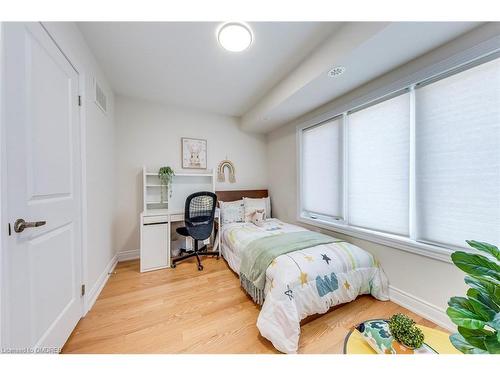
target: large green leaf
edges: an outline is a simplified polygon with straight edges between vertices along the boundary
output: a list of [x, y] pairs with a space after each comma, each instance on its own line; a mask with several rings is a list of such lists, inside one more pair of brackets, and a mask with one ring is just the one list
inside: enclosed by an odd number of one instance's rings
[[454, 347], [456, 348], [463, 353], [468, 354], [482, 354], [487, 353], [486, 351], [479, 348], [473, 346], [467, 342], [461, 334], [457, 333], [454, 334], [450, 336], [450, 340]]
[[484, 256], [476, 254], [472, 254], [460, 251], [452, 253], [451, 257], [455, 265], [463, 271], [470, 275], [477, 276], [485, 276], [490, 277], [496, 280], [500, 280], [500, 266], [493, 262], [489, 260]]
[[498, 306], [495, 302], [488, 294], [483, 291], [479, 289], [474, 288], [470, 288], [467, 292], [467, 296], [473, 298], [477, 299], [477, 300], [486, 305], [491, 309], [496, 312], [500, 312], [500, 306]]
[[492, 320], [488, 322], [488, 324], [491, 328], [495, 329], [498, 333], [500, 339], [500, 312], [495, 315], [495, 316]]
[[500, 284], [494, 282], [494, 281], [480, 277], [472, 276], [465, 276], [465, 283], [477, 289], [483, 293], [491, 298], [495, 304], [500, 305]]
[[486, 283], [488, 283], [497, 287], [498, 288], [500, 288], [500, 280], [493, 279], [489, 277], [477, 275], [474, 275], [469, 277], [473, 277], [479, 281]]
[[467, 244], [472, 247], [480, 251], [486, 252], [492, 255], [498, 260], [500, 261], [500, 250], [495, 246], [488, 243], [472, 240], [466, 240]]
[[470, 303], [469, 299], [465, 297], [453, 297], [448, 301], [448, 305], [451, 307], [456, 307], [466, 309], [474, 313], [473, 307]]
[[500, 354], [500, 342], [498, 336], [499, 335], [493, 335], [485, 338], [484, 343], [489, 353], [494, 354]]
[[475, 276], [471, 276], [467, 275], [464, 280], [466, 284], [477, 290], [483, 294], [488, 296], [496, 305], [500, 306], [500, 286], [498, 287], [493, 283], [489, 281], [482, 280]]
[[469, 309], [458, 306], [450, 306], [446, 311], [447, 314], [454, 323], [465, 328], [472, 329], [481, 329], [488, 323], [482, 319], [482, 317], [471, 311]]
[[495, 336], [494, 333], [486, 330], [472, 330], [462, 327], [458, 327], [458, 331], [467, 342], [472, 345], [483, 350], [487, 350], [486, 346], [484, 342], [485, 339], [490, 336]]
[[489, 322], [489, 321], [494, 319], [496, 314], [496, 311], [485, 304], [474, 298], [468, 298], [469, 302], [473, 309], [476, 314], [482, 317], [484, 321]]

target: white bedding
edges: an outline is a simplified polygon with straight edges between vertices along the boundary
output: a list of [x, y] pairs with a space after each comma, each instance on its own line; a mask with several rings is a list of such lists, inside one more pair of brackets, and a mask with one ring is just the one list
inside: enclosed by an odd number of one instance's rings
[[[282, 255], [277, 257], [266, 270], [265, 300], [258, 318], [257, 325], [261, 335], [269, 339], [278, 350], [287, 353], [297, 352], [300, 333], [300, 321], [310, 315], [327, 312], [330, 307], [354, 300], [358, 295], [371, 293], [377, 299], [388, 300], [388, 283], [384, 273], [372, 255], [356, 246], [345, 242], [341, 242], [316, 246]], [[259, 227], [251, 223], [233, 223], [224, 225], [221, 230], [222, 254], [235, 273], [239, 274], [242, 253], [248, 243], [256, 239], [271, 235], [307, 230], [300, 227], [282, 222], [276, 219], [265, 220], [264, 227]]]
[[263, 227], [259, 227], [250, 222], [236, 222], [228, 224], [223, 224], [221, 240], [222, 246], [221, 248], [223, 256], [228, 262], [233, 271], [239, 274], [241, 259], [241, 253], [247, 244], [257, 238], [268, 235], [293, 232], [298, 231], [307, 231], [304, 228], [290, 224], [282, 222], [276, 219], [269, 219], [264, 222]]

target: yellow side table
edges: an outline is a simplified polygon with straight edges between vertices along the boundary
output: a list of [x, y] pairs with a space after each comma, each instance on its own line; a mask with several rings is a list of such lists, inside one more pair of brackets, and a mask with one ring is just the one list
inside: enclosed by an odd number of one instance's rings
[[[451, 343], [449, 339], [449, 334], [441, 331], [420, 325], [416, 325], [421, 329], [424, 334], [426, 344], [440, 354], [463, 354], [455, 348]], [[353, 328], [345, 339], [344, 348], [344, 354], [377, 354], [364, 339], [361, 333], [357, 329]]]

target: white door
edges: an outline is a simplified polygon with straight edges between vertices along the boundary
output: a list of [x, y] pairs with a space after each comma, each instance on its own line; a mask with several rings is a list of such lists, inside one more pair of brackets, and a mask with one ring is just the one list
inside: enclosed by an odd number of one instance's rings
[[[82, 314], [81, 279], [81, 171], [80, 132], [78, 98], [78, 74], [40, 24], [36, 23], [6, 23], [4, 31], [4, 78], [3, 87], [5, 119], [7, 170], [7, 190], [6, 194], [7, 214], [11, 230], [4, 253], [7, 259], [5, 293], [4, 341], [1, 345], [6, 348], [36, 350], [43, 348], [60, 348], [69, 336]], [[14, 223], [20, 218], [28, 222], [40, 222], [38, 227], [28, 227], [17, 233]]]

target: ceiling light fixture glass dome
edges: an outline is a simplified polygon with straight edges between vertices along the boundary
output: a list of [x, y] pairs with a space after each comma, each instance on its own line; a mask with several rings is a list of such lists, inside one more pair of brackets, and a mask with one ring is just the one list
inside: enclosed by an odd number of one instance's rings
[[253, 35], [251, 30], [246, 24], [234, 22], [230, 22], [225, 24], [220, 27], [217, 33], [217, 37], [218, 41], [223, 48], [229, 51], [234, 52], [240, 52], [246, 50], [252, 43], [253, 39]]

